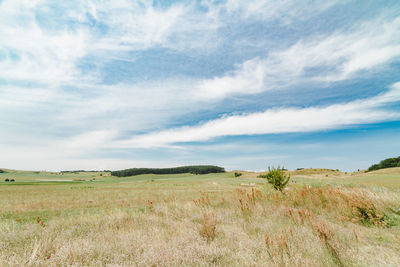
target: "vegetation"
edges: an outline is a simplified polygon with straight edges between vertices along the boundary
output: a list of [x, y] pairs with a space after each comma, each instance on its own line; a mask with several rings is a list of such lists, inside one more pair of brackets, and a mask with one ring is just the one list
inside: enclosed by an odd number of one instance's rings
[[269, 183], [272, 184], [273, 188], [277, 190], [281, 191], [286, 187], [289, 182], [290, 178], [290, 175], [284, 173], [286, 169], [282, 168], [279, 166], [277, 168], [273, 167], [268, 167], [268, 173], [264, 175], [260, 175], [261, 178], [266, 178]]
[[134, 168], [123, 170], [110, 172], [112, 176], [123, 177], [138, 175], [145, 174], [179, 174], [184, 173], [201, 174], [216, 173], [220, 173], [225, 172], [225, 169], [221, 167], [209, 165], [199, 165], [195, 166], [187, 166], [172, 168]]
[[379, 162], [381, 163], [375, 164], [373, 165], [368, 168], [368, 171], [372, 171], [387, 168], [400, 167], [400, 156], [396, 158], [388, 158], [381, 161]]
[[0, 168], [0, 173], [5, 173], [5, 171], [1, 169]]
[[242, 173], [236, 172], [234, 174], [235, 177], [239, 177], [242, 176]]
[[299, 174], [290, 174], [298, 183], [289, 183], [283, 195], [271, 187], [266, 187], [264, 181], [256, 178], [256, 173], [241, 172], [242, 176], [232, 179], [234, 172], [207, 174], [200, 179], [194, 174], [146, 175], [127, 177], [123, 180], [93, 172], [60, 175], [46, 172], [37, 173], [13, 171], [14, 184], [2, 182], [10, 174], [1, 174], [0, 189], [0, 266], [332, 266], [400, 266], [400, 230], [399, 221], [400, 185], [399, 181], [400, 169], [387, 170], [376, 174], [356, 173], [327, 178], [322, 170], [320, 176], [313, 171], [311, 175]]

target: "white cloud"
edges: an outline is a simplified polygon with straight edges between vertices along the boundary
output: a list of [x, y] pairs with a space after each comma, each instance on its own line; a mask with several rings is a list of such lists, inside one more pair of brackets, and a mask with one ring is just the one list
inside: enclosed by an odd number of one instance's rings
[[[7, 151], [7, 157], [0, 156], [1, 164], [0, 168], [16, 169], [23, 170], [44, 170], [51, 171], [74, 170], [114, 170], [130, 168], [135, 166], [142, 167], [165, 167], [180, 166], [179, 162], [163, 160], [145, 160], [127, 159], [111, 157], [98, 158], [82, 158], [78, 156], [65, 155], [61, 153], [56, 153], [54, 148], [34, 147], [18, 147], [14, 146], [12, 147], [5, 147], [3, 151]], [[38, 153], [39, 150], [42, 153]]]
[[1, 38], [0, 45], [0, 77], [9, 81], [33, 81], [45, 84], [58, 84], [72, 80], [79, 76], [80, 72], [76, 66], [78, 60], [86, 54], [88, 38], [87, 33], [83, 28], [76, 31], [69, 31], [65, 29], [56, 32], [42, 28], [36, 19], [34, 10], [40, 6], [44, 1], [2, 1], [0, 4], [0, 34]]
[[0, 143], [2, 150], [0, 157], [2, 167], [13, 168], [19, 168], [37, 170], [51, 170], [86, 169], [88, 170], [93, 169], [100, 170], [116, 168], [141, 163], [146, 163], [145, 161], [123, 160], [116, 160], [111, 158], [105, 159], [89, 159], [86, 157], [92, 153], [97, 153], [108, 147], [107, 145], [115, 138], [116, 133], [111, 130], [99, 130], [87, 132], [70, 137], [62, 137], [46, 136], [46, 138], [40, 139], [29, 134], [16, 143], [12, 142], [12, 138], [6, 138], [7, 143]]
[[[334, 81], [355, 77], [356, 73], [389, 63], [399, 56], [399, 18], [392, 20], [383, 18], [350, 30], [338, 32], [329, 36], [307, 37], [286, 49], [279, 45], [266, 56], [246, 61], [224, 75], [209, 79], [180, 77], [144, 82], [120, 82], [109, 86], [104, 83], [114, 70], [110, 63], [114, 58], [136, 64], [128, 52], [149, 50], [153, 48], [166, 48], [182, 56], [196, 59], [211, 50], [222, 48], [227, 37], [219, 35], [222, 28], [233, 31], [234, 42], [249, 41], [246, 36], [235, 36], [236, 26], [257, 21], [265, 23], [273, 20], [286, 23], [311, 17], [337, 3], [336, 1], [320, 1], [310, 6], [301, 2], [287, 1], [211, 1], [176, 3], [162, 8], [152, 1], [106, 0], [53, 2], [46, 0], [0, 0], [0, 95], [1, 149], [5, 152], [1, 161], [13, 167], [14, 162], [28, 162], [28, 166], [47, 166], [46, 162], [55, 166], [88, 166], [94, 166], [96, 160], [86, 161], [77, 158], [98, 154], [104, 149], [157, 146], [181, 148], [170, 144], [177, 142], [202, 141], [221, 136], [319, 130], [396, 118], [398, 114], [379, 107], [397, 98], [397, 91], [393, 90], [379, 97], [361, 101], [323, 107], [276, 109], [258, 113], [226, 117], [196, 126], [163, 130], [167, 125], [192, 121], [190, 113], [198, 115], [204, 110], [211, 111], [220, 103], [209, 99], [220, 100], [233, 94], [256, 94], [266, 90], [298, 84], [305, 80]], [[156, 132], [125, 141], [123, 137], [134, 132], [145, 132], [151, 130]], [[313, 72], [314, 68], [326, 68], [325, 73]], [[112, 161], [113, 166], [121, 166], [116, 161]]]
[[64, 125], [76, 127], [82, 129], [108, 127], [122, 131], [146, 131], [150, 129], [160, 128], [164, 127], [174, 121], [177, 116], [206, 109], [211, 109], [213, 105], [204, 106], [204, 104], [190, 98], [190, 90], [188, 90], [193, 82], [189, 78], [188, 80], [182, 79], [178, 80], [172, 79], [171, 80], [151, 81], [129, 85], [125, 84], [105, 85], [97, 86], [96, 91], [96, 95], [92, 95], [83, 101], [80, 95], [69, 95], [62, 100], [67, 100], [62, 106], [64, 111], [53, 115], [55, 120]]
[[58, 90], [50, 90], [42, 88], [35, 87], [31, 88], [27, 88], [14, 86], [8, 86], [0, 89], [0, 104], [2, 109], [15, 109], [22, 110], [34, 107], [36, 107], [40, 104], [47, 104], [55, 98], [60, 96]]
[[60, 150], [69, 153], [70, 151], [77, 152], [78, 150], [78, 154], [82, 154], [82, 151], [86, 152], [96, 150], [102, 149], [109, 142], [116, 137], [116, 132], [112, 130], [99, 130], [97, 131], [87, 132], [59, 142]]
[[[153, 7], [153, 1], [129, 1], [125, 0], [109, 1], [83, 1], [60, 3], [58, 7], [63, 9], [59, 18], [54, 18], [55, 9], [48, 7], [49, 1], [15, 1], [5, 0], [0, 3], [0, 34], [2, 38], [0, 45], [0, 54], [4, 55], [0, 62], [0, 76], [9, 80], [33, 81], [55, 85], [68, 83], [77, 85], [86, 82], [94, 84], [102, 81], [96, 69], [83, 73], [79, 65], [81, 59], [87, 56], [93, 56], [92, 64], [101, 66], [111, 59], [125, 57], [125, 52], [135, 50], [143, 50], [155, 47], [162, 47], [177, 50], [199, 49], [205, 51], [216, 48], [223, 43], [224, 37], [218, 36], [218, 29], [228, 25], [233, 19], [238, 21], [260, 14], [259, 19], [276, 18], [283, 14], [296, 18], [299, 13], [314, 13], [306, 4], [301, 8], [290, 1], [285, 1], [278, 4], [271, 1], [256, 1], [244, 4], [239, 1], [227, 1], [220, 4], [203, 2], [203, 6], [208, 6], [208, 11], [200, 11], [195, 3], [183, 4], [174, 4], [166, 8]], [[284, 54], [278, 53], [263, 61], [258, 59], [246, 62], [230, 75], [206, 81], [200, 81], [198, 87], [199, 95], [213, 98], [221, 98], [230, 93], [256, 93], [276, 85], [280, 71], [293, 71], [292, 69], [284, 70], [288, 66], [294, 66], [292, 57], [286, 65], [281, 61], [286, 60]], [[48, 28], [39, 21], [37, 14], [59, 20], [53, 22], [64, 27]], [[321, 12], [333, 4], [319, 2], [311, 5]], [[389, 48], [386, 52], [380, 52], [381, 62], [393, 53]], [[351, 70], [358, 64], [369, 64], [356, 59], [347, 67]], [[92, 19], [103, 26], [99, 28], [90, 26]], [[232, 16], [232, 12], [246, 16]], [[293, 10], [297, 10], [293, 16]], [[298, 47], [303, 50], [307, 48]]]
[[392, 20], [387, 21], [381, 18], [374, 21], [365, 23], [356, 29], [343, 33], [335, 33], [331, 35], [322, 37], [316, 37], [306, 40], [301, 40], [287, 49], [271, 52], [266, 59], [256, 58], [245, 62], [229, 73], [223, 76], [217, 76], [212, 79], [199, 82], [193, 93], [195, 97], [203, 99], [221, 99], [233, 94], [254, 94], [273, 89], [295, 85], [305, 81], [329, 82], [349, 79], [361, 71], [367, 71], [400, 59], [400, 16]]
[[[203, 12], [199, 12], [193, 4], [175, 4], [167, 8], [158, 8], [153, 6], [151, 1], [129, 1], [125, 0], [109, 1], [73, 1], [55, 5], [49, 1], [19, 1], [5, 0], [0, 3], [0, 77], [12, 82], [19, 81], [30, 81], [38, 82], [44, 85], [51, 85], [93, 83], [102, 82], [96, 69], [83, 73], [80, 65], [82, 58], [91, 56], [95, 59], [90, 64], [101, 65], [114, 58], [124, 58], [126, 52], [136, 50], [144, 50], [156, 47], [170, 48], [174, 50], [197, 49], [207, 50], [211, 47], [216, 47], [218, 38], [215, 34], [219, 25], [215, 18]], [[93, 19], [99, 26], [92, 27]]]
[[[284, 0], [280, 1], [264, 0], [245, 1], [237, 0], [227, 0], [220, 5], [220, 8], [227, 11], [232, 16], [239, 16], [246, 19], [267, 21], [270, 20], [279, 20], [285, 23], [289, 23], [295, 20], [301, 20], [307, 17], [314, 16], [339, 3], [340, 1], [335, 0], [329, 1], [318, 0], [304, 1], [298, 1]], [[344, 0], [340, 2], [344, 3]]]
[[[206, 50], [211, 47], [215, 47], [217, 38], [216, 31], [221, 25], [220, 18], [215, 17], [209, 12], [203, 12], [198, 10], [198, 6], [193, 2], [181, 3], [175, 3], [168, 6], [160, 7], [152, 1], [141, 0], [137, 1], [120, 0], [114, 1], [107, 0], [105, 1], [87, 1], [80, 5], [81, 8], [71, 14], [76, 21], [88, 23], [92, 18], [104, 25], [102, 30], [96, 29], [91, 33], [94, 40], [91, 43], [91, 50], [105, 51], [105, 53], [138, 50], [144, 50], [156, 47], [168, 48], [174, 50], [180, 50], [195, 49]], [[86, 15], [90, 14], [91, 18]]]
[[181, 142], [187, 142], [204, 141], [221, 136], [267, 134], [318, 131], [332, 129], [354, 125], [372, 123], [384, 121], [396, 120], [400, 118], [400, 112], [386, 109], [382, 107], [387, 104], [400, 101], [400, 83], [393, 85], [391, 90], [383, 94], [369, 99], [359, 100], [342, 104], [335, 104], [323, 107], [269, 109], [264, 112], [223, 117], [197, 126], [176, 128], [134, 137], [130, 140], [120, 142], [120, 146], [143, 147], [154, 147]]

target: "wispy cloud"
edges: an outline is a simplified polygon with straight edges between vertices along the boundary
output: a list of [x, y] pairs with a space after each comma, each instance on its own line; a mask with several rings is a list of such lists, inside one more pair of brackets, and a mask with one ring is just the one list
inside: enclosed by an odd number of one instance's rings
[[220, 136], [241, 135], [273, 134], [280, 133], [319, 131], [360, 124], [373, 123], [400, 119], [400, 112], [393, 110], [388, 110], [382, 107], [383, 105], [400, 101], [400, 82], [392, 86], [391, 90], [383, 94], [369, 99], [357, 100], [352, 102], [321, 107], [297, 108], [284, 108], [267, 110], [263, 112], [223, 117], [198, 126], [177, 128], [135, 137], [130, 140], [121, 142], [122, 145], [136, 147], [149, 147], [184, 142], [206, 141]]
[[213, 17], [198, 11], [193, 4], [174, 4], [167, 8], [159, 8], [153, 5], [151, 1], [128, 1], [124, 0], [110, 1], [76, 1], [55, 5], [47, 1], [15, 1], [5, 0], [0, 3], [0, 34], [2, 38], [0, 45], [0, 78], [5, 79], [10, 82], [29, 81], [37, 82], [43, 85], [77, 84], [88, 83], [100, 83], [102, 78], [98, 76], [96, 69], [90, 71], [82, 69], [81, 62], [85, 57], [92, 57], [96, 62], [90, 63], [101, 66], [114, 58], [122, 58], [127, 57], [126, 53], [130, 51], [150, 49], [156, 47], [163, 47], [174, 50], [197, 49], [207, 49], [216, 45], [217, 36], [215, 31], [218, 27], [218, 23]]
[[330, 1], [325, 1], [315, 0], [301, 2], [293, 1], [280, 1], [262, 0], [247, 2], [236, 0], [217, 1], [207, 0], [202, 2], [214, 13], [218, 14], [219, 17], [224, 17], [226, 13], [229, 21], [233, 20], [260, 21], [266, 22], [265, 21], [277, 20], [281, 23], [289, 24], [293, 22], [293, 20], [302, 20], [316, 15], [340, 3], [341, 2], [336, 0]]
[[169, 48], [174, 50], [191, 49], [202, 49], [210, 45], [216, 45], [211, 43], [207, 44], [208, 36], [217, 37], [213, 34], [219, 26], [219, 22], [213, 17], [206, 13], [198, 11], [194, 3], [190, 4], [176, 3], [165, 8], [158, 7], [151, 1], [135, 1], [117, 0], [119, 1], [91, 2], [90, 9], [93, 18], [100, 22], [104, 23], [106, 27], [104, 36], [100, 38], [97, 47], [108, 50], [142, 50], [151, 48], [155, 46]]
[[81, 73], [77, 67], [78, 60], [86, 54], [88, 37], [84, 29], [79, 29], [73, 32], [63, 29], [57, 32], [51, 31], [40, 26], [33, 11], [44, 1], [2, 1], [0, 4], [0, 34], [2, 37], [0, 43], [0, 78], [11, 82], [32, 81], [50, 85], [58, 84], [72, 80]]
[[231, 95], [240, 94], [254, 94], [283, 87], [293, 86], [306, 81], [327, 82], [334, 82], [349, 79], [359, 72], [369, 70], [400, 59], [400, 17], [390, 20], [381, 18], [371, 22], [366, 22], [359, 27], [345, 32], [339, 32], [326, 36], [315, 36], [300, 41], [286, 49], [272, 52], [263, 60], [259, 57], [247, 61], [241, 64], [230, 73], [200, 82], [194, 93], [197, 97], [207, 99], [221, 99]]

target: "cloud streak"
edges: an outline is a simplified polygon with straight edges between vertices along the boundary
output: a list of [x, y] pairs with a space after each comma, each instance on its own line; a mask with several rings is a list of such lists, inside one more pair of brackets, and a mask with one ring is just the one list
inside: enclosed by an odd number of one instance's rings
[[301, 40], [286, 49], [272, 52], [263, 60], [259, 57], [246, 61], [238, 66], [230, 73], [200, 82], [194, 92], [195, 97], [206, 99], [221, 99], [234, 95], [255, 94], [279, 88], [284, 88], [306, 82], [335, 82], [344, 80], [354, 77], [357, 73], [375, 68], [399, 60], [400, 56], [400, 17], [390, 20], [379, 18], [374, 21], [365, 23], [356, 29], [344, 33], [336, 32], [327, 36], [319, 36]]
[[326, 130], [361, 124], [373, 123], [400, 119], [400, 112], [395, 110], [389, 110], [381, 107], [391, 103], [400, 101], [400, 83], [397, 83], [387, 92], [369, 99], [359, 100], [341, 104], [335, 104], [323, 107], [294, 108], [268, 109], [263, 112], [248, 114], [231, 116], [227, 116], [193, 127], [182, 127], [144, 135], [135, 137], [130, 140], [121, 142], [121, 145], [135, 147], [154, 147], [183, 142], [192, 142], [205, 141], [222, 136], [245, 135], [273, 134], [282, 133], [307, 132]]

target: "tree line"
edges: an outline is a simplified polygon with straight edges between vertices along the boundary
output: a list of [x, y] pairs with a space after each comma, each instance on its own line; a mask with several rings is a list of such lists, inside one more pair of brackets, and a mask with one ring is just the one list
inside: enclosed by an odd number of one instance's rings
[[225, 169], [221, 167], [210, 165], [197, 165], [193, 166], [186, 166], [171, 168], [133, 168], [122, 170], [116, 171], [112, 171], [111, 174], [113, 176], [122, 177], [138, 175], [143, 174], [175, 174], [186, 173], [199, 174], [218, 173], [225, 172]]
[[388, 158], [381, 161], [377, 164], [374, 164], [368, 168], [368, 171], [372, 171], [381, 169], [385, 168], [400, 167], [400, 156], [398, 157], [392, 158]]

